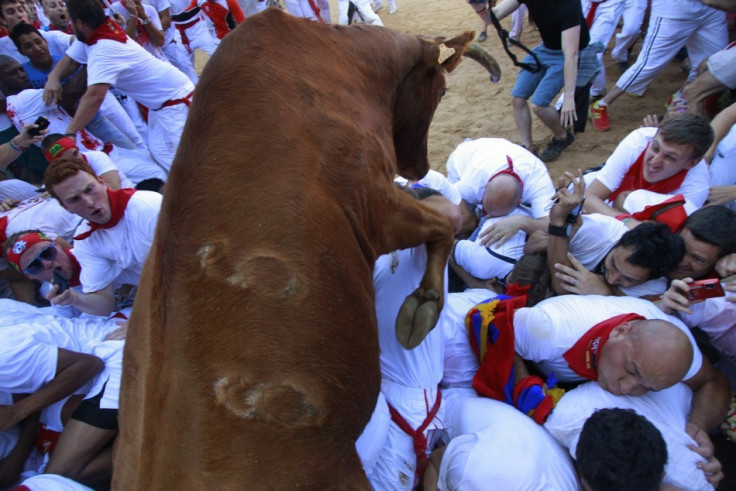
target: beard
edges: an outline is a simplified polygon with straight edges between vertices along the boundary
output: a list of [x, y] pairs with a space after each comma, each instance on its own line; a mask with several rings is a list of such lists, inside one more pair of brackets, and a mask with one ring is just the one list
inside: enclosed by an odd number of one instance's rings
[[75, 27], [73, 23], [72, 24], [72, 28], [75, 36], [79, 41], [84, 43], [86, 40], [86, 36]]

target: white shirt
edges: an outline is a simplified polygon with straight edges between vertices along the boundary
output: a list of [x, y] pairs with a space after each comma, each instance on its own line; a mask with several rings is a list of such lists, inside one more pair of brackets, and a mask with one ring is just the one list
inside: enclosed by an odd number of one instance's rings
[[572, 461], [563, 447], [539, 425], [518, 410], [505, 403], [474, 395], [454, 402], [451, 397], [447, 397], [446, 413], [448, 429], [453, 437], [445, 451], [440, 464], [438, 486], [439, 490], [482, 491], [490, 489], [506, 490], [573, 491], [578, 490], [576, 473]]
[[[47, 41], [50, 54], [54, 56], [62, 57], [71, 44], [74, 37], [61, 31], [49, 31], [39, 30], [42, 37]], [[12, 57], [21, 64], [29, 62], [28, 58], [20, 54], [20, 53], [9, 35], [0, 38], [0, 53]]]
[[[2, 299], [0, 305], [3, 314], [0, 318], [0, 390], [12, 393], [35, 393], [56, 377], [59, 348], [82, 353], [92, 354], [101, 358], [106, 364], [105, 369], [74, 393], [96, 396], [113, 373], [119, 379], [122, 360], [123, 341], [103, 341], [106, 335], [118, 327], [115, 321], [91, 316], [69, 319], [41, 313], [30, 313], [24, 308], [14, 308], [17, 301]], [[107, 386], [101, 407], [117, 407], [117, 396], [113, 387]], [[119, 389], [119, 380], [110, 385]]]
[[459, 145], [450, 156], [447, 163], [448, 178], [456, 187], [465, 201], [472, 205], [480, 204], [488, 181], [494, 174], [509, 167], [507, 156], [513, 160], [513, 169], [520, 177], [523, 183], [522, 203], [530, 204], [533, 218], [539, 218], [548, 215], [547, 206], [555, 191], [551, 178], [544, 163], [525, 149], [504, 139], [492, 138], [483, 138], [475, 140], [467, 140]]
[[[516, 261], [523, 256], [527, 235], [524, 231], [519, 231], [502, 245], [494, 244], [489, 248], [480, 243], [480, 233], [475, 241], [465, 240], [457, 241], [452, 252], [453, 258], [457, 264], [474, 277], [485, 280], [495, 277], [503, 280], [512, 270]], [[486, 220], [481, 228], [481, 233], [497, 222], [506, 217], [497, 217]], [[529, 216], [525, 209], [518, 207], [506, 216]]]
[[104, 38], [91, 46], [76, 41], [67, 52], [71, 58], [79, 63], [87, 64], [88, 75], [87, 80], [88, 86], [102, 83], [114, 86], [136, 101], [153, 110], [160, 109], [164, 103], [170, 100], [183, 98], [193, 91], [194, 86], [187, 76], [170, 64], [154, 57], [132, 39], [128, 38], [126, 44]]
[[620, 239], [629, 229], [620, 221], [606, 215], [595, 213], [581, 215], [582, 223], [575, 233], [570, 239], [568, 248], [569, 252], [589, 270], [593, 270], [607, 255]]
[[[462, 202], [462, 198], [457, 190], [441, 172], [430, 169], [424, 177], [416, 182], [422, 185], [435, 190], [439, 192], [453, 204], [458, 205]], [[408, 179], [398, 176], [393, 180], [400, 184], [405, 185], [408, 183]]]
[[[19, 132], [25, 124], [32, 123], [40, 116], [46, 117], [49, 121], [49, 134], [57, 133], [65, 134], [67, 128], [73, 119], [66, 111], [54, 104], [46, 106], [43, 100], [44, 89], [27, 89], [17, 94], [7, 97], [7, 113]], [[90, 132], [83, 128], [76, 134], [76, 144], [80, 149], [97, 150], [104, 148], [104, 143]], [[40, 143], [35, 144], [40, 147]]]
[[[170, 16], [179, 12], [173, 12], [172, 5], [169, 0], [145, 0], [141, 3], [149, 5], [153, 7], [157, 13], [157, 17], [160, 22], [160, 18], [159, 14], [167, 9], [169, 9]], [[173, 41], [175, 36], [176, 30], [173, 26], [173, 21], [168, 29], [164, 30], [165, 40], [164, 47]], [[159, 28], [163, 30], [162, 26]]]
[[545, 374], [552, 372], [562, 381], [580, 381], [584, 380], [569, 367], [563, 356], [591, 327], [605, 320], [621, 314], [632, 313], [638, 314], [647, 319], [661, 319], [672, 323], [689, 337], [693, 350], [693, 358], [689, 369], [683, 380], [691, 379], [702, 367], [702, 355], [690, 331], [679, 319], [665, 314], [650, 301], [635, 298], [588, 295], [564, 295], [547, 299], [533, 307], [518, 309], [513, 316], [516, 352], [524, 359], [536, 362]]
[[736, 364], [736, 303], [727, 302], [726, 298], [736, 295], [726, 291], [726, 297], [713, 298], [690, 305], [691, 314], [679, 313], [677, 314], [688, 327], [698, 327], [707, 333], [712, 343], [719, 351]]
[[[162, 199], [160, 194], [147, 191], [136, 191], [130, 199], [122, 219], [113, 228], [97, 230], [84, 240], [76, 240], [74, 244], [74, 253], [82, 268], [80, 279], [85, 293], [99, 291], [111, 283], [137, 285], [142, 269], [151, 247]], [[89, 230], [89, 225], [85, 220], [76, 231], [77, 235]]]
[[[608, 159], [605, 165], [595, 176], [597, 180], [612, 192], [616, 191], [623, 181], [626, 173], [646, 148], [657, 132], [658, 128], [645, 127], [633, 131], [622, 140]], [[708, 166], [702, 158], [697, 165], [688, 171], [680, 187], [672, 191], [663, 197], [662, 202], [671, 195], [682, 194], [686, 199], [691, 201], [696, 207], [701, 207], [705, 202], [708, 196], [709, 186], [709, 173]], [[642, 210], [628, 210], [632, 212]]]
[[[142, 4], [144, 11], [150, 22], [156, 29], [163, 32], [162, 25], [157, 10], [151, 5]], [[164, 53], [162, 47], [158, 47], [152, 44], [149, 39], [145, 44], [140, 43], [148, 53], [161, 60], [168, 61], [168, 59]], [[125, 6], [119, 1], [112, 4], [112, 10], [123, 18], [126, 22], [130, 19], [131, 15]], [[163, 45], [166, 46], [166, 40]]]
[[121, 183], [121, 188], [134, 188], [135, 186], [133, 182], [119, 169], [108, 155], [101, 151], [90, 151], [92, 150], [82, 152], [90, 166], [98, 176], [100, 176], [111, 171], [115, 171], [118, 173]]
[[704, 472], [698, 468], [697, 463], [706, 461], [686, 446], [697, 444], [686, 434], [685, 428], [690, 410], [692, 393], [687, 385], [679, 384], [661, 391], [634, 396], [616, 396], [604, 390], [595, 382], [589, 382], [581, 385], [565, 394], [547, 420], [544, 426], [555, 439], [569, 449], [570, 455], [575, 456], [577, 446], [583, 425], [596, 409], [613, 408], [632, 409], [649, 420], [660, 432], [666, 444], [668, 457], [663, 482], [688, 490], [713, 490], [712, 486], [707, 483]]

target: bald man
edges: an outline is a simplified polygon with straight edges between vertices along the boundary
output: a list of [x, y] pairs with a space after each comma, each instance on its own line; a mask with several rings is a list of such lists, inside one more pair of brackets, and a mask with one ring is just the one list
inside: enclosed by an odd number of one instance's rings
[[[472, 208], [480, 207], [483, 216], [492, 218], [505, 217], [481, 233], [479, 241], [482, 245], [488, 247], [496, 243], [502, 244], [521, 231], [529, 234], [536, 230], [546, 230], [548, 222], [548, 205], [555, 192], [552, 181], [543, 162], [523, 147], [512, 143], [505, 139], [491, 138], [483, 138], [475, 140], [467, 140], [459, 145], [448, 158], [447, 166], [448, 178], [458, 191], [468, 206]], [[507, 215], [521, 205], [528, 205], [531, 216], [516, 215], [512, 217]]]
[[697, 441], [707, 441], [707, 431], [718, 425], [728, 410], [729, 387], [727, 379], [703, 357], [687, 327], [679, 320], [664, 313], [649, 301], [628, 297], [580, 296], [565, 295], [548, 299], [530, 308], [521, 308], [514, 313], [513, 322], [516, 353], [522, 358], [534, 362], [544, 374], [554, 373], [558, 380], [568, 382], [596, 380], [603, 389], [616, 395], [639, 395], [652, 391], [660, 391], [682, 381], [693, 390], [692, 410], [686, 431]]

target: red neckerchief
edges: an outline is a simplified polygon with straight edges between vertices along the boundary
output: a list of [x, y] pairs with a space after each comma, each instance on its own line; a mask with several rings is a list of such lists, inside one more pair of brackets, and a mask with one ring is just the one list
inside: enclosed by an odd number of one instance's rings
[[69, 258], [71, 262], [72, 268], [72, 276], [69, 281], [70, 281], [70, 286], [74, 286], [73, 287], [81, 285], [80, 275], [81, 271], [81, 266], [76, 258], [70, 249], [63, 249], [66, 254]]
[[107, 39], [116, 41], [125, 44], [127, 41], [127, 36], [124, 30], [114, 21], [108, 16], [104, 23], [96, 28], [88, 38], [84, 41], [87, 45], [91, 46], [101, 39]]
[[623, 323], [645, 318], [637, 314], [630, 313], [619, 315], [603, 321], [595, 325], [586, 332], [563, 356], [567, 362], [569, 367], [578, 375], [588, 380], [597, 380], [598, 374], [597, 366], [600, 351], [609, 338], [610, 334], [614, 328]]
[[642, 189], [662, 194], [667, 194], [679, 188], [687, 175], [688, 169], [684, 169], [671, 177], [655, 183], [650, 183], [644, 179], [643, 172], [643, 163], [645, 154], [649, 143], [634, 163], [627, 171], [619, 188], [612, 192], [608, 199], [613, 202], [620, 193], [627, 191]]
[[95, 230], [112, 228], [117, 225], [122, 218], [126, 209], [128, 202], [136, 190], [134, 189], [130, 189], [110, 190], [108, 187], [107, 192], [110, 204], [111, 216], [110, 220], [104, 224], [100, 224], [89, 222], [90, 230], [74, 237], [74, 240], [83, 240], [89, 237]]
[[[0, 244], [4, 249], [5, 242], [7, 239], [6, 232], [8, 220], [7, 216], [3, 216], [1, 217], [0, 218]], [[0, 252], [0, 257], [4, 255], [1, 250]]]
[[52, 31], [58, 31], [63, 32], [67, 34], [74, 35], [74, 32], [72, 27], [69, 23], [65, 29], [61, 29], [55, 25], [54, 24], [50, 24], [49, 26], [49, 30]]

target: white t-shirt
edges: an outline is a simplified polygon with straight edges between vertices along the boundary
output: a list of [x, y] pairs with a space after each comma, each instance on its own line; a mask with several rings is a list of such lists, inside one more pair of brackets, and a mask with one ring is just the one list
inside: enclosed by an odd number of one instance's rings
[[555, 439], [568, 448], [571, 456], [575, 456], [577, 446], [584, 422], [598, 409], [605, 408], [632, 409], [649, 420], [660, 432], [666, 444], [668, 457], [663, 482], [688, 490], [711, 490], [714, 488], [705, 480], [705, 474], [696, 466], [700, 462], [706, 462], [703, 458], [688, 448], [687, 445], [696, 445], [693, 439], [686, 434], [685, 428], [690, 410], [692, 393], [688, 386], [681, 383], [661, 391], [634, 396], [616, 396], [604, 390], [595, 382], [590, 382], [581, 385], [564, 395], [546, 421], [544, 426]]
[[539, 218], [548, 215], [547, 207], [555, 191], [551, 178], [544, 163], [527, 150], [504, 139], [494, 138], [482, 138], [475, 140], [467, 140], [459, 145], [450, 156], [447, 163], [448, 178], [456, 187], [465, 201], [472, 205], [480, 204], [488, 181], [494, 174], [509, 167], [507, 156], [513, 160], [513, 169], [523, 181], [522, 203], [530, 204], [533, 218]]
[[690, 309], [692, 314], [678, 313], [683, 322], [690, 327], [698, 327], [708, 334], [711, 341], [718, 350], [736, 364], [736, 303], [728, 302], [727, 298], [736, 295], [731, 292], [726, 292], [726, 297], [713, 298], [700, 302], [691, 304]]
[[[73, 119], [66, 111], [54, 104], [46, 106], [43, 100], [44, 89], [27, 89], [17, 94], [7, 97], [7, 113], [19, 132], [25, 124], [32, 123], [40, 116], [46, 117], [49, 121], [49, 134], [56, 133], [65, 134], [67, 128]], [[86, 129], [81, 129], [76, 136], [76, 144], [80, 149], [97, 150], [104, 148], [104, 143]], [[40, 142], [36, 145], [40, 147]]]
[[[74, 253], [82, 268], [80, 279], [85, 293], [99, 291], [111, 283], [137, 285], [142, 269], [151, 247], [162, 199], [160, 194], [148, 191], [136, 191], [130, 199], [122, 219], [113, 228], [97, 230], [84, 240], [76, 240], [74, 244]], [[76, 231], [77, 235], [89, 230], [88, 222], [83, 222]]]
[[440, 384], [443, 387], [471, 387], [473, 378], [479, 367], [479, 362], [469, 343], [469, 334], [465, 324], [465, 319], [468, 312], [478, 304], [488, 299], [497, 297], [495, 293], [485, 289], [469, 289], [459, 293], [451, 293], [447, 296], [447, 300], [438, 327], [442, 328], [446, 340], [444, 362], [444, 371], [442, 380]]
[[66, 53], [75, 61], [87, 64], [88, 75], [87, 80], [88, 86], [102, 83], [114, 86], [151, 110], [159, 110], [166, 101], [183, 98], [193, 91], [194, 86], [187, 76], [170, 64], [154, 57], [129, 37], [125, 43], [104, 39], [91, 46], [76, 41]]
[[105, 369], [74, 393], [85, 394], [89, 397], [95, 396], [101, 391], [104, 384], [113, 376], [119, 380], [107, 385], [100, 407], [117, 407], [120, 370], [122, 366], [123, 341], [103, 341], [106, 335], [118, 327], [114, 320], [90, 316], [69, 319], [41, 313], [30, 313], [24, 308], [14, 308], [18, 301], [2, 299], [0, 305], [3, 314], [0, 318], [0, 389], [12, 393], [35, 393], [56, 377], [59, 348], [97, 356], [105, 362]]
[[[454, 204], [458, 205], [462, 202], [462, 198], [457, 190], [444, 175], [437, 171], [430, 169], [424, 177], [416, 182], [421, 185], [428, 187], [437, 191]], [[397, 176], [394, 181], [400, 184], [404, 185], [409, 181], [401, 176]]]
[[693, 349], [693, 359], [690, 367], [683, 380], [690, 380], [702, 367], [702, 355], [689, 329], [678, 319], [664, 313], [650, 301], [635, 298], [588, 295], [564, 295], [547, 299], [533, 307], [518, 309], [514, 314], [515, 350], [524, 359], [536, 362], [542, 371], [547, 375], [552, 371], [560, 381], [580, 381], [584, 380], [569, 367], [563, 356], [589, 329], [600, 322], [618, 315], [629, 313], [639, 314], [647, 319], [659, 319], [669, 321], [687, 335]]
[[[156, 9], [150, 5], [142, 4], [145, 12], [151, 24], [160, 31], [163, 31], [162, 25]], [[144, 43], [140, 43], [148, 53], [161, 60], [168, 61], [168, 60], [161, 47], [154, 46], [149, 39]], [[124, 5], [119, 0], [111, 5], [113, 11], [121, 16], [127, 22], [131, 16], [130, 13]]]
[[[62, 57], [75, 37], [60, 31], [49, 31], [39, 30], [40, 34], [47, 42], [51, 56], [58, 57]], [[0, 38], [0, 53], [12, 57], [21, 64], [29, 62], [28, 58], [20, 54], [10, 35]]]
[[[167, 9], [170, 9], [169, 12], [172, 15], [178, 12], [173, 12], [172, 5], [169, 0], [145, 0], [141, 3], [147, 4], [153, 7], [157, 13], [157, 18], [159, 13]], [[176, 30], [173, 26], [173, 21], [168, 29], [164, 31], [165, 39], [164, 46], [165, 46], [172, 42], [175, 36]]]
[[108, 155], [101, 151], [86, 151], [82, 152], [87, 159], [87, 161], [96, 174], [99, 176], [111, 171], [115, 171], [118, 173], [121, 183], [121, 188], [134, 188], [135, 186], [133, 182], [129, 180], [125, 174], [119, 169]]
[[380, 256], [376, 261], [373, 274], [380, 349], [380, 358], [382, 377], [407, 387], [418, 388], [436, 388], [442, 376], [442, 362], [444, 355], [444, 335], [439, 323], [415, 349], [408, 350], [399, 343], [396, 334], [396, 320], [398, 312], [406, 297], [417, 288], [424, 274], [427, 259], [426, 246], [422, 246], [398, 251]]
[[570, 239], [568, 249], [583, 265], [587, 270], [592, 270], [603, 260], [624, 234], [628, 231], [628, 227], [620, 221], [606, 215], [596, 213], [581, 215], [582, 223], [575, 233]]
[[488, 489], [509, 490], [546, 490], [573, 491], [578, 489], [575, 468], [565, 449], [540, 426], [530, 418], [511, 406], [499, 401], [473, 395], [462, 399], [447, 397], [446, 413], [448, 430], [453, 437], [443, 455], [439, 471], [438, 488], [442, 490], [473, 491], [484, 491]]
[[[524, 231], [519, 231], [502, 245], [494, 244], [490, 247], [486, 247], [480, 243], [480, 233], [475, 241], [465, 240], [457, 241], [452, 252], [455, 262], [472, 276], [484, 280], [496, 277], [503, 280], [512, 270], [516, 261], [523, 256], [527, 235]], [[481, 233], [497, 222], [505, 217], [488, 218], [481, 227]], [[518, 207], [506, 216], [529, 216], [525, 209]]]
[[[595, 178], [612, 192], [616, 191], [623, 181], [626, 173], [653, 139], [657, 132], [657, 128], [645, 127], [633, 131], [622, 140], [608, 159], [604, 167], [596, 173]], [[672, 195], [682, 194], [686, 199], [690, 201], [697, 207], [703, 206], [708, 196], [709, 186], [709, 173], [708, 166], [702, 158], [697, 165], [688, 171], [680, 187], [670, 192], [663, 200]]]

